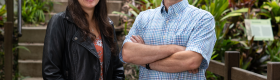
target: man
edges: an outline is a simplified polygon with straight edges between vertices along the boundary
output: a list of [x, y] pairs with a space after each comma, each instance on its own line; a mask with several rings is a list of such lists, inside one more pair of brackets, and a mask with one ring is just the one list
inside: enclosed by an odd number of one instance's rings
[[152, 79], [150, 80], [159, 79], [184, 80], [201, 80], [205, 79], [205, 72], [208, 67], [213, 49], [216, 40], [215, 31], [215, 22], [213, 17], [210, 13], [192, 6], [188, 4], [188, 0], [163, 0], [163, 1], [160, 7], [142, 12], [137, 17], [134, 24], [126, 38], [123, 44], [122, 52], [120, 54], [120, 59], [124, 62], [136, 64], [141, 65], [140, 69], [139, 80], [148, 79]]

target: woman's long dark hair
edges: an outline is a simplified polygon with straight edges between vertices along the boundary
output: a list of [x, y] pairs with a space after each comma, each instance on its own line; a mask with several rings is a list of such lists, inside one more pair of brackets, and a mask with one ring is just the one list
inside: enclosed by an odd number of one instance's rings
[[[114, 36], [113, 29], [110, 23], [109, 22], [107, 11], [107, 9], [106, 0], [99, 0], [99, 2], [95, 7], [93, 17], [98, 27], [101, 33], [100, 36], [103, 32], [103, 34], [107, 40], [108, 39], [109, 44], [112, 54], [117, 55], [116, 50], [116, 44], [118, 44], [114, 42]], [[85, 41], [87, 37], [90, 37], [91, 40], [95, 40], [96, 37], [97, 36], [90, 32], [89, 28], [89, 24], [86, 18], [86, 15], [88, 15], [82, 8], [78, 0], [68, 0], [68, 9], [75, 24], [80, 28], [83, 33], [84, 37], [84, 39]]]

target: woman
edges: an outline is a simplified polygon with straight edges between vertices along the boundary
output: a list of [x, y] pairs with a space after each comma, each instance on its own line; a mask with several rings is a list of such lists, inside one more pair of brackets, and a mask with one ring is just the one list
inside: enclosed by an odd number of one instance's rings
[[43, 57], [43, 69], [42, 67], [43, 78], [46, 80], [123, 80], [124, 78], [123, 66], [118, 57], [118, 50], [115, 33], [112, 21], [108, 17], [107, 13], [106, 0], [68, 0], [68, 6], [65, 12], [59, 13], [53, 16], [51, 20], [49, 21], [46, 33], [44, 46]]

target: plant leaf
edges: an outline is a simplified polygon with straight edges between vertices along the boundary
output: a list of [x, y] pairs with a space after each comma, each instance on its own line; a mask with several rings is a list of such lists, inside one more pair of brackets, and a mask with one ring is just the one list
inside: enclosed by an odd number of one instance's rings
[[239, 16], [243, 14], [240, 13], [231, 13], [223, 17], [220, 21], [222, 21], [230, 17]]
[[236, 13], [239, 13], [248, 12], [248, 8], [243, 8], [241, 9], [239, 9], [232, 12]]
[[271, 15], [266, 13], [257, 13], [260, 15], [267, 16], [265, 17], [271, 18]]
[[280, 23], [280, 16], [276, 16], [278, 17], [275, 17], [276, 23]]
[[134, 18], [126, 14], [120, 12], [114, 11], [113, 10], [112, 14], [118, 14], [123, 16], [127, 16], [129, 18], [134, 19]]
[[134, 11], [129, 11], [136, 17], [139, 15]]
[[22, 49], [28, 51], [30, 54], [30, 51], [27, 47], [23, 46], [18, 46], [12, 49], [14, 51], [16, 49]]
[[135, 12], [139, 14], [140, 12], [140, 10], [136, 8], [136, 7], [131, 4], [129, 4], [129, 8], [130, 6]]
[[125, 26], [124, 31], [125, 35], [128, 35], [127, 30], [126, 31], [127, 27], [127, 23], [129, 22], [125, 22]]
[[217, 58], [219, 54], [216, 54], [212, 56], [211, 59], [212, 60], [216, 58], [216, 56]]

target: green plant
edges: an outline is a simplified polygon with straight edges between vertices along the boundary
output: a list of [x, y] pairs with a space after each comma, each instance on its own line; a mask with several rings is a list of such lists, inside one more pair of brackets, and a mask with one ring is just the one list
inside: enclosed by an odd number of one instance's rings
[[[223, 32], [225, 24], [228, 22], [225, 20], [231, 17], [239, 16], [243, 15], [241, 14], [248, 11], [248, 8], [244, 8], [237, 10], [232, 10], [228, 9], [229, 3], [227, 0], [213, 0], [210, 4], [208, 0], [205, 0], [206, 4], [207, 5], [202, 5], [202, 7], [201, 8], [211, 13], [214, 17], [216, 23], [215, 32], [216, 30], [216, 35], [217, 39], [220, 39], [225, 37], [228, 31], [229, 26], [228, 28], [227, 26], [224, 32]], [[229, 12], [230, 11], [232, 12]]]
[[[250, 13], [249, 13], [251, 8], [243, 8], [235, 10], [232, 8], [229, 9], [229, 2], [226, 0], [212, 0], [212, 2], [210, 2], [206, 0], [206, 4], [201, 7], [203, 9], [210, 12], [214, 17], [216, 22], [216, 26], [215, 28], [217, 40], [214, 48], [214, 52], [220, 54], [214, 59], [219, 61], [224, 62], [224, 52], [227, 51], [239, 51], [241, 54], [240, 63], [240, 67], [247, 70], [254, 71], [258, 73], [261, 73], [264, 69], [261, 65], [265, 63], [265, 61], [264, 61], [259, 60], [265, 56], [264, 50], [265, 52], [265, 45], [261, 45], [257, 43], [256, 43], [252, 40], [248, 41], [246, 37], [246, 28], [242, 25], [244, 25], [243, 20], [246, 18], [252, 18]], [[253, 1], [248, 4], [252, 5]]]
[[28, 23], [32, 23], [32, 24], [41, 22], [45, 22], [45, 14], [44, 14], [45, 12], [49, 13], [52, 8], [53, 2], [48, 0], [43, 1], [41, 0], [24, 0], [22, 7], [22, 18], [24, 22]]
[[0, 25], [3, 26], [4, 24], [4, 16], [3, 15], [7, 12], [5, 8], [6, 6], [7, 5], [3, 5], [0, 10]]
[[143, 11], [150, 9], [153, 9], [161, 5], [162, 0], [139, 0], [141, 1], [137, 1], [135, 2], [139, 4], [139, 6], [135, 6], [131, 4], [128, 4], [128, 6], [129, 6], [131, 10], [129, 11], [132, 15], [127, 14], [115, 11], [111, 12], [114, 14], [117, 14], [122, 16], [126, 16], [128, 18], [132, 20], [128, 20], [124, 21], [125, 26], [124, 31], [126, 36], [128, 34], [126, 30], [127, 30], [128, 27], [131, 27], [131, 25], [128, 25], [129, 21], [131, 21], [130, 24], [133, 24], [136, 18], [142, 10]]
[[270, 54], [270, 61], [275, 62], [280, 62], [280, 41], [277, 39], [269, 43], [269, 46], [268, 44], [266, 52], [269, 56]]
[[246, 40], [247, 41], [239, 41], [244, 45], [239, 48], [241, 53], [240, 60], [240, 68], [247, 70], [257, 72], [255, 73], [259, 73], [261, 74], [264, 70], [265, 72], [265, 67], [261, 65], [266, 64], [265, 62], [267, 61], [265, 52], [266, 46], [265, 48], [266, 44], [267, 43], [260, 43], [262, 44], [254, 42], [254, 36], [250, 41]]
[[274, 1], [266, 2], [261, 6], [263, 13], [258, 13], [261, 15], [268, 17], [272, 19], [272, 21], [275, 21], [276, 23], [280, 23], [280, 5], [277, 4], [279, 4], [279, 0], [275, 1], [275, 0]]
[[216, 42], [215, 46], [214, 47], [214, 52], [216, 52], [212, 54], [216, 54], [215, 53], [219, 54], [217, 58], [214, 59], [222, 62], [224, 62], [224, 57], [225, 51], [230, 51], [238, 49], [237, 48], [237, 44], [239, 44], [239, 42], [238, 41], [234, 41], [230, 39], [218, 39]]
[[272, 0], [274, 1], [265, 2], [261, 7], [261, 13], [258, 14], [264, 16], [265, 16], [271, 19], [272, 24], [275, 24], [273, 25], [278, 26], [278, 31], [277, 35], [280, 36], [280, 9], [279, 0]]
[[[4, 79], [4, 56], [5, 54], [1, 48], [0, 50], [0, 80]], [[29, 52], [30, 52], [30, 50], [24, 46], [17, 46], [12, 49], [12, 50], [14, 54], [14, 62], [13, 65], [14, 67], [16, 65], [17, 67], [18, 62], [17, 64], [17, 59], [15, 59], [16, 58], [15, 55], [17, 49], [21, 49], [26, 50]], [[19, 74], [18, 70], [13, 68], [14, 72], [13, 80], [17, 80], [19, 77], [24, 78], [24, 77]]]
[[223, 80], [223, 77], [215, 74], [209, 71], [206, 71], [205, 75], [206, 74], [207, 75], [206, 78], [208, 80]]
[[248, 11], [248, 8], [244, 8], [237, 10], [232, 10], [228, 9], [229, 5], [229, 2], [226, 0], [210, 0], [210, 3], [209, 0], [205, 0], [205, 3], [207, 4], [202, 5], [202, 7], [201, 8], [211, 13], [214, 17], [216, 23], [215, 24], [215, 28], [217, 40], [214, 48], [214, 52], [218, 53], [219, 55], [217, 59], [218, 60], [224, 60], [224, 52], [230, 50], [235, 50], [238, 48], [236, 47], [232, 47], [235, 46], [240, 42], [236, 41], [232, 41], [229, 37], [229, 39], [226, 39], [227, 33], [232, 26], [232, 25], [228, 27], [224, 27], [226, 26], [225, 24], [230, 22], [226, 20], [229, 18], [239, 16], [243, 13]]
[[189, 4], [190, 4], [194, 6], [198, 6], [197, 7], [205, 0], [188, 0]]

